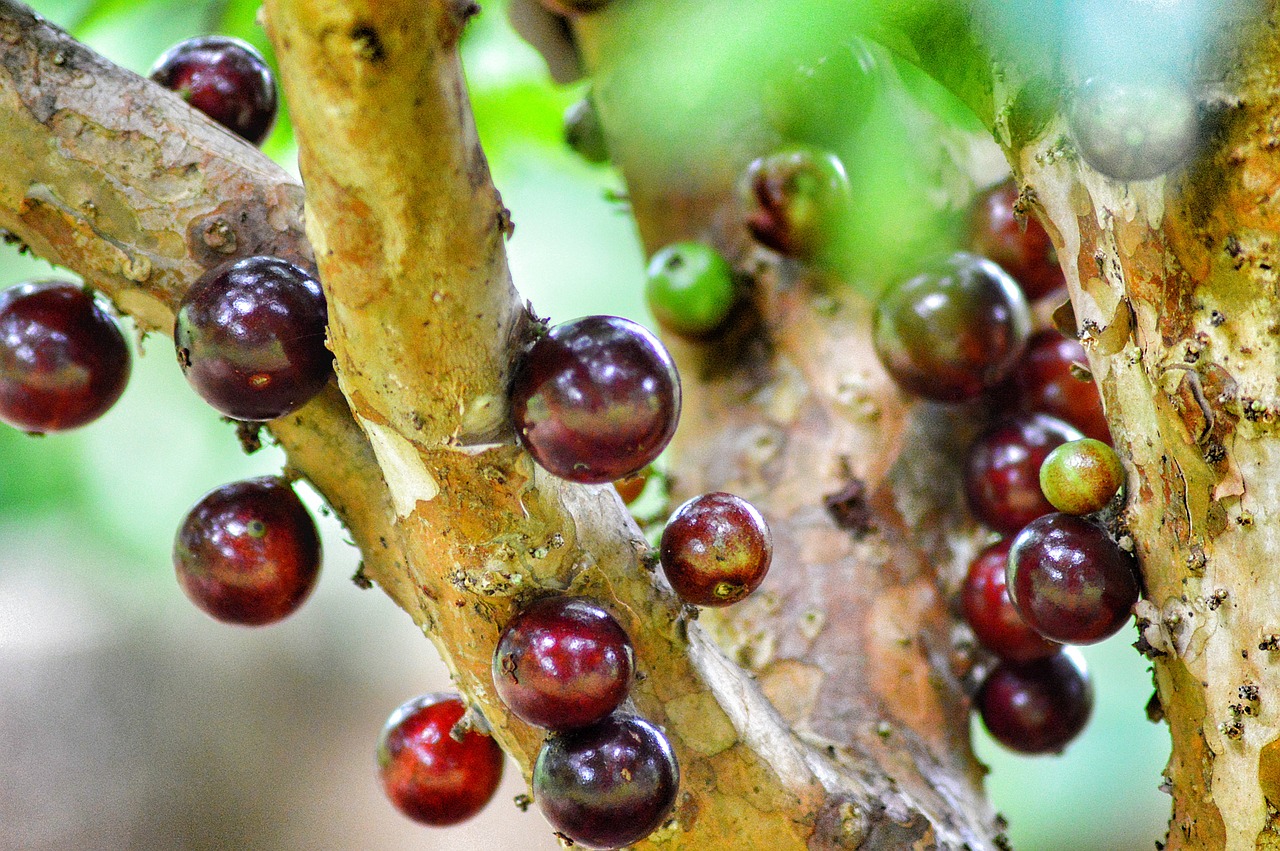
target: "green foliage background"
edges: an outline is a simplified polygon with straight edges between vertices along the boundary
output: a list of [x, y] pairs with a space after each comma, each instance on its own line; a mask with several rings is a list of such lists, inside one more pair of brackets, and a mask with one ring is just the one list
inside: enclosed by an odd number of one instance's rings
[[[184, 511], [206, 490], [237, 477], [279, 470], [283, 458], [270, 447], [248, 458], [240, 452], [233, 430], [191, 392], [177, 370], [169, 340], [154, 335], [140, 341], [133, 379], [121, 403], [100, 422], [72, 434], [32, 438], [0, 425], [0, 547], [5, 529], [42, 525], [54, 517], [76, 533], [76, 547], [112, 553], [92, 580], [120, 594], [148, 600], [178, 595], [168, 558], [173, 532]], [[509, 247], [514, 280], [539, 311], [557, 321], [589, 313], [614, 313], [648, 321], [641, 295], [643, 260], [625, 205], [615, 200], [623, 185], [611, 168], [587, 166], [561, 144], [561, 114], [585, 90], [582, 84], [554, 87], [537, 55], [510, 31], [501, 2], [490, 2], [465, 36], [464, 57], [478, 127], [496, 179], [517, 226]], [[1126, 633], [1085, 653], [1096, 675], [1098, 704], [1093, 723], [1064, 757], [1028, 759], [1003, 753], [975, 724], [977, 750], [992, 767], [990, 788], [997, 807], [1008, 816], [1015, 846], [1024, 849], [1147, 849], [1164, 828], [1169, 800], [1156, 790], [1167, 751], [1166, 732], [1142, 718], [1151, 680]], [[256, 22], [258, 0], [40, 0], [34, 8], [125, 67], [143, 74], [157, 55], [181, 38], [212, 32], [230, 33], [254, 44], [270, 57], [270, 47]], [[880, 133], [873, 124], [865, 139], [856, 177], [875, 189], [862, 195], [860, 269], [884, 265], [874, 250], [922, 241], [912, 228], [928, 226], [894, 188], [912, 182], [911, 164], [890, 128]], [[0, 285], [67, 273], [6, 248], [0, 252]], [[945, 120], [971, 129], [971, 119], [939, 90], [907, 73], [909, 84]], [[287, 168], [295, 169], [295, 150], [286, 113], [264, 148]], [[945, 225], [928, 238], [947, 239]]]

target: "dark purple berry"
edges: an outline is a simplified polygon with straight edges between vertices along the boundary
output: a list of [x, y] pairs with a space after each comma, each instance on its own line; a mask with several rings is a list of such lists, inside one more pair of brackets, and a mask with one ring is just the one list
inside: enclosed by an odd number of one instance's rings
[[279, 621], [297, 610], [313, 590], [320, 568], [321, 546], [312, 517], [287, 482], [276, 477], [263, 477], [226, 484], [208, 493], [192, 508], [179, 527], [174, 546], [174, 562], [180, 587], [199, 608], [220, 621], [245, 625], [262, 625]]
[[549, 597], [533, 603], [510, 622], [502, 634], [492, 660], [492, 677], [499, 696], [512, 713], [527, 723], [554, 730], [563, 730], [592, 724], [615, 710], [628, 695], [633, 667], [633, 650], [627, 633], [607, 611], [592, 600], [581, 597]]
[[961, 594], [964, 616], [980, 643], [1002, 659], [1023, 662], [1052, 655], [1061, 649], [1059, 644], [1049, 641], [1027, 625], [1010, 599], [1006, 583], [1008, 555], [1013, 539], [1005, 538], [983, 550], [970, 564]]
[[977, 695], [976, 703], [984, 724], [995, 739], [1012, 750], [1027, 754], [1059, 753], [1080, 733], [1088, 722], [1093, 706], [1092, 684], [1083, 661], [1075, 651], [1067, 650], [1045, 658], [1023, 663], [1002, 662], [990, 672]]
[[1065, 287], [1065, 279], [1049, 235], [1037, 218], [1025, 212], [1020, 217], [1016, 211], [1019, 199], [1019, 191], [1014, 179], [1010, 178], [987, 189], [976, 198], [971, 209], [969, 224], [969, 241], [974, 252], [998, 264], [1015, 279], [1028, 299], [1033, 301]]
[[1083, 347], [1075, 340], [1064, 337], [1055, 330], [1045, 330], [1032, 335], [1025, 352], [1013, 370], [1011, 378], [1017, 406], [1023, 411], [1044, 413], [1058, 418], [1076, 427], [1086, 436], [1110, 444], [1111, 436], [1097, 387], [1091, 380], [1076, 377], [1071, 364], [1088, 365]]
[[839, 234], [850, 203], [850, 186], [843, 162], [833, 153], [806, 148], [792, 148], [756, 160], [749, 166], [745, 179], [745, 223], [752, 236], [762, 244], [782, 254], [803, 259], [817, 258], [830, 246]]
[[881, 363], [898, 385], [909, 392], [943, 403], [970, 400], [1007, 378], [1023, 351], [1030, 333], [1031, 321], [1028, 303], [1015, 282], [995, 264], [969, 254], [959, 253], [906, 282], [889, 288], [879, 299], [873, 317], [873, 342]]
[[87, 424], [104, 414], [123, 393], [132, 369], [129, 348], [115, 320], [81, 286], [57, 281], [23, 283], [0, 292], [0, 420], [25, 431], [39, 433], [63, 431]]
[[589, 316], [555, 326], [532, 346], [517, 366], [512, 386], [512, 414], [520, 442], [540, 465], [558, 477], [581, 483], [606, 483], [630, 475], [653, 461], [674, 435], [680, 411], [680, 381], [667, 349], [648, 331], [631, 320], [609, 316]]
[[161, 55], [152, 68], [150, 78], [162, 86], [178, 93], [192, 106], [253, 144], [260, 144], [267, 136], [277, 113], [277, 98], [274, 76], [261, 54], [245, 41], [225, 36], [203, 36], [180, 42]]
[[592, 726], [552, 736], [546, 741], [535, 762], [532, 784], [535, 798], [543, 814], [556, 830], [581, 846], [596, 849], [611, 849], [630, 845], [648, 836], [666, 820], [674, 805], [679, 783], [679, 771], [674, 753], [665, 735], [646, 720], [627, 714], [615, 714]]
[[1000, 422], [978, 437], [968, 450], [964, 471], [964, 488], [969, 507], [976, 518], [1001, 534], [1013, 535], [1029, 522], [1054, 510], [1041, 491], [1039, 480], [1040, 466], [1051, 451], [1061, 444], [1081, 438], [1080, 432], [1060, 420], [1043, 414], [1019, 414]]
[[687, 603], [703, 606], [725, 606], [743, 599], [758, 587], [767, 573], [772, 557], [772, 541], [769, 529], [760, 513], [748, 502], [732, 494], [716, 492], [695, 497], [679, 507], [669, 520], [660, 540], [660, 560], [664, 573], [678, 596]]
[[456, 695], [427, 694], [408, 701], [395, 710], [384, 725], [377, 748], [377, 763], [384, 791], [390, 801], [406, 816], [425, 825], [448, 826], [466, 820], [480, 811], [494, 795], [500, 783], [504, 762], [502, 750], [491, 737], [469, 730], [454, 739], [452, 731], [464, 714], [464, 705]]
[[190, 384], [211, 406], [235, 420], [270, 421], [300, 408], [323, 389], [332, 372], [332, 357], [325, 345], [327, 307], [319, 282], [301, 268], [276, 257], [256, 256], [225, 263], [205, 273], [187, 291], [178, 309], [175, 324], [175, 343], [180, 364]]
[[1015, 538], [1009, 554], [1007, 582], [1011, 599], [1026, 622], [1044, 637], [1064, 643], [1087, 644], [1100, 641], [1118, 632], [1128, 620], [1139, 595], [1136, 559], [1113, 541], [1102, 527], [1078, 517], [1055, 512], [1032, 521]]

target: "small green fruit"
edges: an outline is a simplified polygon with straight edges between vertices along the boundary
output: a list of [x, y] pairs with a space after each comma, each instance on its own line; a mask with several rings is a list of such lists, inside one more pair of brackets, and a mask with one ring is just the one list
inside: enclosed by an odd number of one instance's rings
[[1041, 466], [1039, 474], [1040, 485], [1046, 499], [1060, 512], [1079, 516], [1099, 511], [1109, 503], [1124, 482], [1124, 469], [1116, 452], [1106, 444], [1090, 437], [1063, 443], [1049, 454]]
[[708, 334], [723, 324], [736, 303], [737, 293], [730, 266], [714, 249], [703, 243], [690, 241], [674, 243], [658, 251], [651, 260], [647, 272], [646, 294], [650, 310], [663, 326], [681, 335], [696, 336]]

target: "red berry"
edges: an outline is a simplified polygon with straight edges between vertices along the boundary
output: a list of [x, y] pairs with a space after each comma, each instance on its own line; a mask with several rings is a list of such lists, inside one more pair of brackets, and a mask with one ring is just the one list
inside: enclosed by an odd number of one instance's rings
[[1012, 539], [1006, 538], [986, 548], [971, 562], [961, 594], [964, 616], [981, 644], [1002, 659], [1023, 662], [1052, 655], [1060, 650], [1060, 645], [1044, 638], [1025, 622], [1010, 599], [1006, 583], [1006, 571]]
[[632, 648], [628, 634], [606, 610], [590, 599], [579, 597], [549, 597], [533, 603], [510, 622], [502, 634], [492, 660], [492, 677], [500, 698], [515, 715], [528, 723], [554, 730], [563, 730], [592, 724], [612, 712], [627, 698], [633, 669]]
[[581, 483], [605, 483], [630, 475], [653, 461], [674, 435], [680, 411], [680, 382], [675, 366], [665, 348], [650, 332], [631, 320], [609, 316], [589, 316], [555, 326], [533, 345], [517, 366], [512, 386], [512, 414], [520, 442], [540, 465], [558, 477]]
[[987, 676], [975, 700], [985, 726], [994, 738], [1008, 748], [1026, 754], [1058, 753], [1084, 729], [1092, 712], [1093, 700], [1092, 684], [1083, 661], [1075, 651], [1067, 650], [1042, 659], [1024, 663], [1002, 662]]
[[178, 309], [175, 325], [175, 343], [180, 365], [193, 388], [214, 408], [236, 420], [262, 421], [278, 418], [303, 406], [325, 386], [332, 371], [332, 357], [325, 345], [327, 306], [319, 282], [301, 268], [275, 257], [255, 256], [225, 263], [205, 273], [189, 288]]
[[156, 60], [149, 77], [162, 86], [178, 93], [192, 106], [253, 144], [260, 144], [268, 134], [277, 113], [277, 100], [274, 75], [257, 49], [238, 39], [216, 35], [189, 39], [174, 46]]
[[850, 202], [850, 187], [843, 163], [833, 153], [805, 148], [792, 148], [758, 159], [751, 163], [745, 178], [746, 213], [745, 223], [752, 236], [762, 244], [782, 254], [805, 259], [812, 259], [822, 254], [839, 233]]
[[906, 391], [943, 403], [970, 400], [1006, 378], [1022, 353], [1030, 333], [1031, 318], [1027, 302], [1013, 280], [994, 263], [968, 254], [959, 253], [906, 282], [889, 288], [879, 299], [873, 317], [873, 340], [878, 357], [890, 376]]
[[1051, 451], [1059, 445], [1082, 437], [1076, 430], [1064, 422], [1043, 414], [1019, 414], [1002, 421], [977, 438], [968, 451], [964, 472], [964, 488], [969, 507], [976, 518], [1001, 534], [1012, 535], [1032, 520], [1054, 510], [1041, 491], [1039, 481], [1040, 466]]
[[702, 606], [725, 606], [743, 599], [758, 587], [767, 573], [772, 557], [772, 541], [769, 529], [760, 513], [748, 502], [732, 494], [715, 492], [690, 499], [675, 511], [663, 532], [660, 543], [660, 559], [665, 575], [675, 591], [685, 602]]
[[180, 586], [197, 606], [218, 620], [245, 625], [261, 625], [279, 621], [299, 608], [314, 588], [320, 566], [321, 546], [313, 520], [288, 483], [276, 477], [264, 477], [227, 484], [207, 493], [189, 512], [179, 527], [174, 548], [174, 562]]
[[0, 420], [23, 430], [40, 433], [61, 431], [87, 424], [104, 414], [123, 393], [131, 371], [131, 358], [127, 344], [117, 324], [82, 287], [65, 282], [47, 281], [21, 284], [0, 292]]
[[1076, 377], [1072, 372], [1071, 363], [1087, 364], [1085, 351], [1078, 341], [1064, 337], [1055, 330], [1045, 330], [1032, 335], [1025, 352], [1013, 370], [1011, 381], [1016, 394], [1018, 408], [1024, 411], [1045, 413], [1063, 420], [1079, 429], [1086, 436], [1110, 444], [1111, 438], [1098, 389], [1093, 382]]
[[1029, 300], [1035, 300], [1065, 286], [1065, 279], [1050, 238], [1043, 225], [1033, 215], [1027, 214], [1020, 221], [1014, 210], [1019, 198], [1019, 191], [1014, 179], [1010, 178], [987, 189], [976, 198], [971, 209], [969, 225], [969, 241], [974, 252], [987, 258], [999, 265], [1015, 279]]
[[480, 811], [494, 795], [500, 783], [504, 762], [502, 750], [491, 737], [469, 730], [454, 739], [452, 730], [464, 714], [464, 705], [456, 695], [427, 694], [408, 701], [394, 711], [383, 728], [377, 748], [379, 773], [386, 796], [402, 813], [418, 822], [433, 826], [448, 826], [466, 820]]
[[1015, 538], [1009, 554], [1007, 582], [1011, 599], [1026, 622], [1043, 636], [1062, 643], [1087, 644], [1100, 641], [1118, 632], [1128, 620], [1139, 595], [1136, 559], [1111, 539], [1103, 528], [1079, 517], [1055, 512], [1032, 521]]
[[535, 763], [532, 783], [536, 802], [554, 828], [577, 844], [594, 849], [611, 849], [630, 845], [648, 836], [666, 820], [674, 805], [679, 783], [679, 771], [674, 752], [664, 734], [646, 720], [630, 715], [616, 714], [592, 726], [553, 736], [546, 741]]

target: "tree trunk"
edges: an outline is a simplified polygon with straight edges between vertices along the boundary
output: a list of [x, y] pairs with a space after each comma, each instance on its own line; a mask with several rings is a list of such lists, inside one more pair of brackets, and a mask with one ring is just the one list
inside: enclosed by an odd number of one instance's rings
[[[744, 238], [733, 185], [764, 139], [758, 99], [727, 106], [712, 150], [690, 144], [675, 157], [648, 142], [652, 119], [620, 108], [655, 71], [632, 34], [660, 32], [667, 11], [637, 0], [579, 20], [574, 39], [593, 74], [611, 144], [648, 250], [677, 238], [709, 238], [754, 282], [749, 307], [717, 350], [671, 340], [685, 383], [685, 411], [674, 455], [674, 496], [729, 489], [755, 502], [773, 527], [776, 563], [762, 594], [716, 617], [682, 606], [652, 569], [644, 539], [611, 488], [571, 485], [539, 470], [513, 442], [505, 398], [509, 367], [535, 325], [510, 280], [502, 245], [510, 223], [475, 137], [455, 46], [475, 6], [462, 0], [267, 0], [266, 15], [298, 135], [306, 194], [305, 238], [301, 186], [168, 93], [105, 62], [9, 0], [0, 0], [0, 131], [11, 147], [0, 167], [0, 223], [43, 257], [77, 271], [148, 331], [170, 332], [176, 301], [196, 275], [230, 256], [268, 252], [318, 266], [328, 299], [338, 385], [271, 427], [296, 471], [314, 483], [349, 527], [373, 578], [434, 640], [474, 712], [528, 773], [543, 734], [509, 715], [493, 691], [488, 668], [498, 632], [523, 603], [546, 591], [586, 593], [606, 603], [631, 634], [642, 675], [632, 692], [635, 709], [668, 731], [684, 776], [674, 819], [641, 847], [812, 849], [999, 846], [1003, 841], [967, 740], [972, 647], [948, 603], [983, 533], [960, 505], [956, 458], [973, 432], [972, 415], [906, 399], [883, 372], [870, 347], [870, 299], [818, 269], [779, 259]], [[995, 32], [976, 1], [968, 15], [938, 1], [860, 6], [858, 21], [955, 90], [991, 125], [1060, 250], [1080, 330], [1130, 477], [1123, 523], [1141, 559], [1146, 591], [1138, 618], [1174, 743], [1167, 775], [1175, 796], [1169, 847], [1242, 849], [1275, 845], [1280, 776], [1276, 753], [1280, 605], [1263, 568], [1276, 553], [1277, 462], [1277, 205], [1274, 126], [1280, 113], [1274, 21], [1235, 11], [1218, 17], [1215, 130], [1191, 169], [1127, 186], [1098, 176], [1075, 155], [1059, 108], [1070, 75], [1046, 78]], [[818, 24], [846, 33], [853, 13], [828, 3]]]

